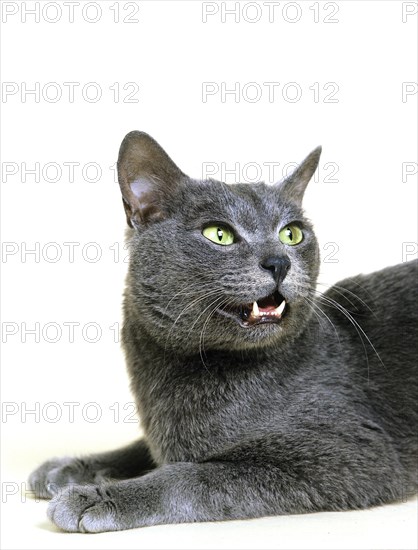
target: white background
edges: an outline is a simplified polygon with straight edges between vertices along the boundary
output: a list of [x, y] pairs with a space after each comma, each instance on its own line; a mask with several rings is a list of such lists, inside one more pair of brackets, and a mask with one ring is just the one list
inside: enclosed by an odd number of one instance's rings
[[[145, 130], [158, 140], [184, 172], [199, 178], [206, 162], [232, 169], [237, 162], [240, 174], [227, 176], [227, 182], [242, 179], [249, 162], [263, 168], [262, 178], [271, 181], [265, 163], [278, 162], [277, 180], [285, 164], [301, 160], [319, 143], [324, 147], [317, 179], [308, 188], [304, 207], [316, 226], [323, 257], [320, 281], [326, 285], [358, 272], [369, 272], [416, 257], [417, 227], [416, 177], [402, 174], [416, 163], [416, 95], [402, 95], [416, 86], [417, 15], [405, 16], [417, 3], [395, 1], [281, 2], [272, 15], [264, 2], [240, 2], [235, 15], [225, 15], [222, 10], [234, 8], [236, 2], [213, 2], [205, 8], [200, 1], [97, 2], [95, 6], [82, 1], [74, 9], [74, 22], [69, 22], [69, 8], [62, 3], [38, 2], [39, 22], [24, 10], [36, 9], [35, 2], [2, 2], [2, 198], [1, 223], [3, 247], [2, 268], [2, 528], [3, 548], [183, 548], [415, 548], [417, 544], [416, 500], [362, 512], [287, 517], [209, 525], [169, 526], [93, 536], [59, 534], [45, 519], [46, 504], [25, 498], [27, 474], [40, 462], [52, 456], [110, 449], [137, 437], [137, 422], [128, 422], [132, 399], [114, 324], [121, 321], [121, 300], [126, 268], [123, 238], [125, 219], [113, 168], [122, 138], [129, 130]], [[203, 87], [219, 88], [219, 93], [202, 98]], [[240, 94], [221, 96], [221, 90], [235, 87]], [[270, 97], [265, 82], [279, 83]], [[39, 85], [39, 97], [24, 92]], [[333, 104], [324, 100], [337, 86]], [[331, 183], [329, 165], [339, 169]], [[69, 178], [68, 163], [74, 163], [74, 178]], [[217, 11], [203, 20], [202, 9]], [[65, 82], [74, 84], [74, 101]], [[68, 323], [76, 323], [72, 339]], [[133, 102], [124, 101], [134, 89]], [[63, 96], [53, 103], [57, 89]], [[297, 89], [302, 96], [291, 102]], [[39, 177], [24, 170], [39, 170]], [[102, 97], [92, 102], [98, 89]]]

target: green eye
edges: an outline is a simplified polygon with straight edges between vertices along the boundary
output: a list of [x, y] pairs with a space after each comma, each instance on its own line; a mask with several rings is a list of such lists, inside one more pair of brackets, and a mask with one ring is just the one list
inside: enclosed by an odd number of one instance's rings
[[232, 231], [224, 226], [218, 225], [209, 226], [204, 229], [202, 233], [206, 238], [213, 242], [217, 244], [226, 246], [235, 243], [235, 237]]
[[280, 241], [284, 244], [293, 246], [299, 244], [303, 239], [303, 232], [297, 225], [291, 224], [281, 229], [279, 233], [279, 237]]

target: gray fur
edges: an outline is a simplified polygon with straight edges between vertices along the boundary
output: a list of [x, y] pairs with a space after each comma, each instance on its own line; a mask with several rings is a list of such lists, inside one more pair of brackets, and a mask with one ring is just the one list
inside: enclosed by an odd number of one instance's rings
[[[303, 193], [316, 168], [321, 149], [314, 150], [290, 178], [275, 186], [242, 184], [230, 186], [216, 180], [194, 181], [180, 171], [156, 142], [146, 134], [132, 131], [122, 143], [118, 164], [120, 183], [128, 223], [127, 238], [131, 254], [124, 303], [123, 341], [131, 383], [146, 437], [121, 450], [75, 459], [55, 459], [40, 466], [30, 477], [31, 488], [41, 497], [52, 498], [48, 513], [54, 523], [66, 531], [97, 532], [171, 523], [251, 518], [268, 515], [365, 508], [406, 498], [417, 490], [416, 466], [418, 450], [417, 427], [417, 262], [411, 262], [342, 281], [323, 295], [315, 291], [320, 259], [315, 233], [300, 207]], [[215, 310], [227, 301], [236, 305], [253, 302], [275, 291], [278, 283], [263, 263], [270, 257], [290, 259], [290, 269], [278, 285], [290, 308], [279, 324], [263, 324], [245, 327]], [[237, 243], [224, 247], [207, 240], [201, 230], [210, 221], [228, 223], [241, 238]], [[297, 246], [282, 245], [277, 236], [279, 228], [296, 220], [304, 230], [304, 240]]]

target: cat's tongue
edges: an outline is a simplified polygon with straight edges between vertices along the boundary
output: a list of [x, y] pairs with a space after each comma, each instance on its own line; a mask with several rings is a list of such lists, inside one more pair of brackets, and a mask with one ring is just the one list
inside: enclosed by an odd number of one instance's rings
[[[260, 313], [266, 313], [270, 312], [275, 311], [276, 308], [272, 305], [267, 305], [269, 306], [262, 307], [258, 306], [258, 309]], [[257, 303], [256, 301], [255, 303]]]

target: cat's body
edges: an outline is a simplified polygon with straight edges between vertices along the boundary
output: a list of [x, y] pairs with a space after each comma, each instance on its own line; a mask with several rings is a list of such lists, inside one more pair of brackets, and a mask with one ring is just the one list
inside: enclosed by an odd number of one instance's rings
[[63, 529], [95, 532], [164, 523], [256, 517], [263, 515], [360, 508], [406, 498], [417, 490], [418, 421], [417, 352], [417, 262], [411, 262], [343, 281], [322, 295], [314, 291], [319, 267], [318, 247], [313, 232], [300, 207], [303, 192], [316, 167], [320, 151], [313, 152], [291, 178], [277, 186], [253, 185], [228, 186], [216, 181], [200, 182], [187, 178], [148, 135], [134, 132], [125, 137], [119, 159], [119, 175], [129, 227], [127, 237], [132, 252], [125, 296], [123, 340], [134, 393], [146, 437], [122, 450], [78, 459], [56, 459], [45, 464], [32, 474], [31, 485], [40, 496], [55, 496], [48, 511], [52, 520]]
[[[270, 460], [283, 461], [282, 452], [299, 454], [305, 445], [319, 446], [317, 431], [332, 444], [332, 455], [349, 440], [360, 447], [358, 459], [372, 450], [367, 448], [366, 441], [381, 438], [383, 433], [391, 449], [375, 455], [380, 464], [379, 473], [389, 453], [396, 452], [387, 465], [399, 475], [405, 467], [405, 488], [411, 489], [418, 452], [417, 428], [418, 424], [416, 370], [411, 367], [411, 356], [418, 351], [414, 324], [417, 320], [416, 302], [411, 301], [411, 290], [417, 281], [418, 266], [415, 261], [338, 283], [338, 287], [352, 292], [356, 297], [345, 292], [346, 299], [341, 298], [340, 289], [330, 289], [325, 295], [356, 311], [352, 317], [360, 324], [357, 329], [342, 312], [321, 303], [321, 308], [328, 318], [314, 316], [295, 344], [270, 346], [264, 349], [232, 353], [226, 351], [206, 352], [203, 356], [204, 368], [200, 354], [186, 358], [170, 354], [170, 369], [164, 369], [164, 349], [157, 351], [144, 340], [126, 336], [133, 393], [137, 399], [141, 420], [152, 455], [158, 463], [184, 461], [206, 461], [225, 454], [226, 450], [252, 440], [266, 441], [267, 446], [274, 433], [278, 443], [283, 436], [292, 444], [290, 449], [272, 444]], [[394, 330], [394, 326], [406, 328], [401, 336]], [[314, 473], [316, 465], [307, 463], [308, 470]], [[262, 459], [255, 447], [253, 459]], [[372, 349], [365, 335], [370, 339], [376, 351]], [[324, 454], [323, 465], [327, 467], [327, 458]], [[394, 353], [399, 360], [392, 360]]]

